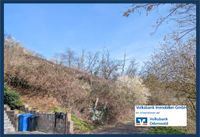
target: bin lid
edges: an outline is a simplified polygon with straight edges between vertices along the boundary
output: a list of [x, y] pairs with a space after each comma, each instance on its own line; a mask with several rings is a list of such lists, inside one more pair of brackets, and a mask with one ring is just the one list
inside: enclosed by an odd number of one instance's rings
[[30, 113], [22, 113], [24, 114], [20, 114], [17, 116], [24, 117], [30, 117], [34, 115]]

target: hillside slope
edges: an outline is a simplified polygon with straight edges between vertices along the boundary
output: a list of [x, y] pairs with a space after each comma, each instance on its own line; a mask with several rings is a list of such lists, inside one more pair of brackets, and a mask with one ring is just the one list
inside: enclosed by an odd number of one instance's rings
[[5, 40], [4, 57], [4, 65], [5, 69], [4, 70], [5, 82], [21, 94], [22, 98], [25, 103], [42, 111], [47, 111], [51, 108], [55, 106], [73, 106], [75, 101], [80, 101], [86, 97], [87, 95], [91, 93], [91, 82], [95, 82], [102, 81], [100, 78], [89, 75], [88, 73], [73, 69], [62, 66], [37, 56], [23, 48], [23, 47], [16, 43], [14, 44], [9, 40]]
[[74, 114], [86, 120], [91, 121], [97, 121], [101, 123], [111, 123], [123, 120], [132, 120], [132, 109], [135, 104], [148, 104], [150, 94], [148, 89], [142, 84], [142, 80], [138, 77], [133, 78], [126, 76], [120, 77], [116, 80], [108, 80], [91, 75], [89, 73], [79, 70], [73, 68], [69, 68], [55, 63], [45, 59], [38, 55], [23, 48], [21, 44], [11, 39], [5, 39], [4, 52], [4, 75], [5, 81], [8, 86], [20, 93], [21, 96], [24, 103], [28, 104], [28, 105], [41, 111], [51, 111], [59, 107], [67, 110], [71, 109]]

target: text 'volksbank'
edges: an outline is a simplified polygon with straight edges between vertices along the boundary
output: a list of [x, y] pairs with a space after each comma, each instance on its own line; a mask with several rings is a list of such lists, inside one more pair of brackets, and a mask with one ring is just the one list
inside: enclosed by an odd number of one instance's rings
[[135, 106], [135, 126], [187, 126], [187, 106], [185, 105], [139, 105]]

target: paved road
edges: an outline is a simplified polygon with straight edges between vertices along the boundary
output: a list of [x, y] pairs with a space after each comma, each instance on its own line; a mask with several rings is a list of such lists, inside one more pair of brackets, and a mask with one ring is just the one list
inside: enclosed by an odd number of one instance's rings
[[107, 128], [94, 131], [92, 134], [143, 134], [148, 131], [148, 128], [146, 127], [135, 127], [133, 123], [134, 122], [129, 122], [125, 123], [117, 124], [116, 126]]
[[31, 132], [27, 131], [26, 132], [14, 131], [16, 132], [5, 133], [8, 134], [47, 134], [47, 133], [36, 131]]

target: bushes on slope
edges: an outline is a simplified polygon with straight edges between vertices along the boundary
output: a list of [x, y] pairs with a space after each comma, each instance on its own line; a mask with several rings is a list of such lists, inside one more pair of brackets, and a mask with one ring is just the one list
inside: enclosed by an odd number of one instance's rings
[[20, 99], [20, 95], [16, 92], [12, 90], [9, 89], [6, 85], [5, 83], [4, 85], [4, 104], [6, 104], [12, 109], [19, 109], [22, 105], [22, 101]]

